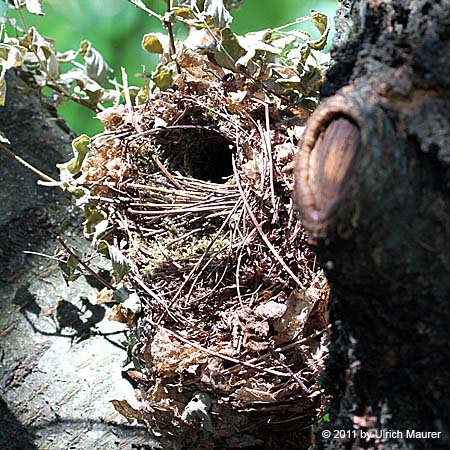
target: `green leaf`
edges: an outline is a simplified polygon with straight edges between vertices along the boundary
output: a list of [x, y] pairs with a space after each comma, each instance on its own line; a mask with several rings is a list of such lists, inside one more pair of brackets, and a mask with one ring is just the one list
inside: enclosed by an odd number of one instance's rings
[[112, 70], [106, 62], [100, 52], [93, 48], [90, 42], [86, 40], [81, 42], [79, 51], [80, 55], [84, 58], [86, 71], [87, 76], [91, 79], [101, 84], [106, 80], [109, 72], [112, 72]]
[[60, 170], [60, 177], [62, 181], [70, 181], [73, 177], [73, 176], [78, 174], [81, 170], [83, 162], [89, 151], [90, 139], [87, 135], [82, 135], [72, 141], [72, 148], [74, 156], [71, 160], [66, 163], [56, 165]]
[[180, 6], [173, 9], [172, 12], [175, 16], [185, 20], [191, 20], [195, 18], [195, 16], [191, 8], [191, 7], [184, 5], [185, 6]]
[[214, 58], [217, 64], [222, 67], [235, 71], [236, 71], [236, 61], [247, 53], [240, 43], [237, 36], [227, 27], [222, 33], [220, 45], [217, 46], [214, 51]]
[[108, 259], [110, 259], [109, 248], [107, 241], [102, 240], [100, 241], [99, 241], [96, 248], [98, 253]]
[[77, 86], [75, 89], [79, 94], [84, 94], [88, 98], [91, 103], [95, 105], [102, 100], [103, 95], [105, 90], [99, 83], [93, 80], [86, 74], [85, 70], [79, 68], [75, 68], [61, 75], [58, 81], [63, 85], [65, 85], [68, 89], [75, 82]]
[[312, 16], [310, 20], [317, 28], [321, 34], [321, 37], [317, 40], [308, 42], [309, 46], [316, 50], [322, 50], [326, 46], [329, 33], [329, 23], [328, 18], [326, 15], [316, 11], [312, 11]]
[[148, 33], [143, 36], [141, 44], [142, 48], [147, 51], [151, 53], [161, 54], [168, 53], [169, 43], [169, 37], [161, 33]]
[[322, 423], [329, 423], [330, 421], [330, 413], [327, 413], [317, 419], [317, 421], [319, 424]]
[[109, 245], [109, 254], [111, 259], [113, 275], [116, 281], [116, 282], [120, 282], [123, 278], [131, 269], [131, 265], [129, 261], [117, 247]]
[[46, 67], [46, 71], [51, 79], [55, 80], [58, 79], [60, 72], [59, 62], [58, 61], [55, 53], [53, 49], [46, 47], [42, 47], [42, 53], [43, 53], [45, 57]]
[[7, 87], [6, 82], [2, 76], [0, 79], [0, 106], [4, 106], [6, 98], [6, 93]]
[[78, 51], [72, 50], [68, 50], [68, 51], [61, 53], [58, 52], [56, 55], [58, 62], [62, 64], [65, 63], [71, 62], [77, 57], [78, 53]]
[[24, 61], [24, 57], [26, 53], [26, 49], [24, 47], [17, 45], [13, 45], [2, 43], [0, 46], [0, 106], [3, 106], [5, 104], [6, 94], [6, 88], [7, 88], [5, 79], [4, 79], [6, 71], [10, 69], [21, 65]]
[[152, 78], [158, 88], [162, 91], [167, 89], [173, 86], [175, 82], [177, 75], [176, 63], [172, 62], [168, 64], [159, 64], [156, 69], [152, 74]]
[[26, 52], [26, 48], [18, 45], [13, 45], [5, 43], [1, 43], [0, 46], [0, 63], [5, 70], [11, 69], [11, 68], [20, 66], [23, 63]]
[[71, 282], [76, 280], [83, 274], [79, 266], [79, 260], [72, 255], [68, 255], [65, 259], [62, 258], [58, 260], [58, 265], [61, 271], [66, 282]]
[[85, 210], [85, 215], [86, 219], [84, 223], [84, 228], [83, 230], [85, 235], [88, 239], [92, 239], [95, 243], [99, 236], [105, 232], [108, 226], [108, 222], [106, 214], [104, 212], [88, 206]]
[[91, 198], [91, 194], [89, 190], [86, 188], [82, 186], [69, 186], [68, 191], [74, 196], [75, 200], [75, 204], [76, 206], [81, 208], [87, 206]]

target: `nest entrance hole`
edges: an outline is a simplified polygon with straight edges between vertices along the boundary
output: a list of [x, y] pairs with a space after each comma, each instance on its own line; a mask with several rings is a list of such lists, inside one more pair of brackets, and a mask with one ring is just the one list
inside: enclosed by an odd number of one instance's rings
[[[182, 175], [208, 182], [223, 184], [233, 175], [233, 166], [232, 162], [233, 148], [233, 143], [218, 133], [213, 131], [198, 128], [198, 129], [185, 130], [174, 141], [165, 144], [165, 158], [169, 166], [172, 171], [179, 171]], [[168, 135], [165, 139], [171, 139]]]

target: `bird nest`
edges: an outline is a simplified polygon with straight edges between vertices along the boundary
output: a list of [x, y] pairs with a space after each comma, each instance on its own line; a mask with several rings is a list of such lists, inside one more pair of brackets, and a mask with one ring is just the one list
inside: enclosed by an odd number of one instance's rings
[[292, 198], [293, 182], [291, 165], [309, 112], [264, 91], [239, 74], [220, 76], [206, 69], [200, 76], [180, 75], [175, 88], [152, 96], [140, 106], [125, 105], [110, 108], [99, 114], [106, 131], [92, 139], [93, 154], [84, 164], [80, 183], [90, 188], [89, 212], [95, 211], [108, 220], [108, 228], [98, 240], [118, 249], [132, 268], [123, 280], [126, 286], [132, 285], [140, 300], [140, 307], [130, 307], [128, 300], [115, 306], [114, 318], [130, 325], [130, 354], [135, 367], [126, 373], [139, 389], [140, 408], [134, 408], [124, 401], [114, 401], [116, 409], [130, 420], [137, 419], [161, 440], [164, 448], [230, 448], [234, 447], [307, 448], [311, 438], [311, 425], [321, 413], [324, 400], [317, 382], [327, 353], [328, 325], [326, 311], [328, 287], [324, 274], [309, 247], [302, 225], [296, 217]]

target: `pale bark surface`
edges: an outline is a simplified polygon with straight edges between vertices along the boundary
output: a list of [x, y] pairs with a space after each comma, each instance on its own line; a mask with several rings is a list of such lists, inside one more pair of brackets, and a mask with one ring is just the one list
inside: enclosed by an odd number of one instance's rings
[[[87, 249], [87, 244], [82, 244], [80, 217], [68, 212], [69, 199], [54, 189], [40, 187], [36, 184], [37, 178], [17, 163], [0, 154], [0, 450], [68, 449], [89, 450], [148, 449], [150, 442], [147, 430], [127, 424], [114, 410], [109, 400], [127, 398], [134, 399], [134, 392], [130, 384], [121, 378], [121, 370], [127, 354], [119, 344], [125, 339], [120, 324], [106, 320], [110, 309], [102, 305], [90, 305], [86, 296], [101, 287], [92, 279], [83, 277], [68, 287], [54, 261], [22, 252], [28, 250], [52, 254], [55, 247], [55, 236], [60, 233], [79, 249]], [[70, 137], [64, 126], [52, 111], [43, 108], [38, 93], [32, 91], [23, 96], [18, 90], [14, 80], [11, 76], [8, 81], [7, 105], [0, 109], [0, 130], [11, 140], [11, 148], [19, 155], [49, 175], [57, 176], [56, 163], [66, 161], [70, 152]]]

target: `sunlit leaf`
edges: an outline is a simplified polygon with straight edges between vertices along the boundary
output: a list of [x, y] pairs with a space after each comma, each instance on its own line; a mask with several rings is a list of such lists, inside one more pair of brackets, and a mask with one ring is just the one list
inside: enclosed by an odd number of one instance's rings
[[44, 13], [42, 9], [42, 0], [26, 0], [25, 4], [28, 11], [33, 14], [40, 15], [44, 15]]
[[93, 207], [87, 207], [84, 211], [86, 219], [83, 224], [84, 228], [83, 229], [85, 235], [88, 239], [92, 239], [99, 236], [101, 234], [107, 229], [108, 223], [107, 218], [105, 213]]
[[7, 144], [11, 144], [11, 143], [7, 137], [1, 132], [0, 133], [0, 143]]
[[329, 31], [329, 23], [328, 18], [326, 15], [316, 11], [312, 11], [312, 16], [310, 20], [317, 28], [321, 34], [321, 36], [318, 40], [309, 42], [309, 45], [316, 50], [322, 50], [326, 45], [328, 37]]
[[7, 87], [6, 82], [4, 78], [6, 71], [14, 67], [16, 67], [22, 64], [24, 60], [24, 56], [27, 50], [20, 46], [11, 45], [3, 43], [4, 44], [0, 44], [0, 106], [3, 106], [5, 104], [6, 92]]
[[188, 6], [181, 6], [174, 8], [172, 12], [177, 17], [187, 20], [187, 19], [191, 19], [191, 20], [195, 18], [195, 16], [192, 10], [193, 9]]
[[41, 47], [43, 55], [44, 53], [46, 66], [46, 71], [51, 79], [56, 80], [59, 76], [60, 72], [59, 65], [55, 52], [51, 48], [47, 47]]
[[221, 30], [229, 26], [232, 20], [232, 17], [227, 9], [224, 4], [223, 0], [204, 0], [204, 8], [203, 15], [205, 16], [207, 24], [217, 29]]
[[89, 151], [90, 140], [89, 136], [83, 134], [72, 141], [72, 147], [74, 155], [74, 158], [67, 163], [66, 168], [70, 173], [74, 175], [80, 172], [83, 162]]
[[93, 48], [90, 42], [86, 40], [81, 42], [80, 47], [79, 54], [84, 58], [87, 76], [100, 84], [101, 84], [105, 81], [108, 75], [112, 70], [104, 59], [100, 52]]
[[169, 46], [169, 37], [161, 33], [148, 33], [143, 36], [141, 44], [142, 48], [151, 53], [156, 53], [158, 54], [167, 53]]
[[23, 63], [26, 52], [25, 48], [21, 46], [13, 45], [2, 43], [0, 46], [0, 63], [5, 71], [6, 70], [19, 66]]
[[61, 53], [58, 52], [56, 55], [57, 59], [61, 64], [71, 62], [77, 57], [79, 51], [69, 50], [68, 51]]
[[109, 245], [109, 253], [112, 265], [112, 269], [113, 275], [116, 281], [117, 282], [121, 281], [124, 276], [131, 270], [131, 265], [128, 259], [124, 255], [121, 250], [114, 246]]
[[155, 71], [152, 75], [152, 78], [158, 88], [163, 91], [173, 86], [175, 82], [177, 75], [176, 64], [172, 62], [168, 64], [162, 64], [158, 65]]

